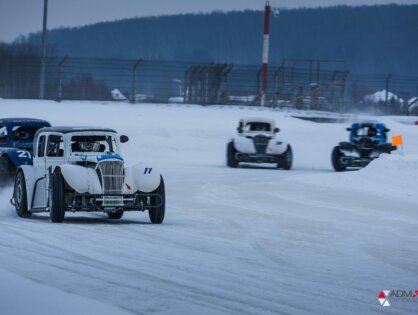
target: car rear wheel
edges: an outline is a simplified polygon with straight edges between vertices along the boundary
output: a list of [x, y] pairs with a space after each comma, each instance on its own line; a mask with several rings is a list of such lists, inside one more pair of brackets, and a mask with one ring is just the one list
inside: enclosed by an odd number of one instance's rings
[[149, 217], [152, 223], [155, 224], [160, 224], [163, 222], [165, 214], [165, 185], [163, 179], [161, 175], [161, 179], [159, 187], [152, 193], [156, 196], [151, 196], [150, 200], [152, 208], [149, 209]]
[[13, 196], [15, 206], [17, 214], [20, 217], [27, 218], [31, 216], [31, 212], [28, 211], [27, 197], [26, 190], [26, 184], [24, 175], [22, 171], [21, 172], [20, 170], [15, 179], [14, 191]]
[[333, 149], [332, 154], [332, 163], [333, 167], [336, 172], [341, 172], [346, 170], [346, 166], [347, 165], [343, 164], [342, 159], [344, 156], [344, 155], [341, 151], [339, 146], [337, 146]]
[[1, 157], [0, 155], [0, 186], [10, 185], [13, 181], [13, 167], [10, 162], [8, 157], [6, 155], [2, 155]]
[[50, 192], [50, 215], [51, 221], [55, 223], [59, 223], [63, 222], [65, 215], [65, 195], [63, 179], [61, 173], [52, 173], [51, 176], [50, 182], [51, 187]]

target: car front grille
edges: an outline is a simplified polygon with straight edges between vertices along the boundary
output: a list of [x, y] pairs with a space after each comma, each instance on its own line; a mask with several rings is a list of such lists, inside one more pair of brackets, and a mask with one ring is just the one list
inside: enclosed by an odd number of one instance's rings
[[261, 153], [266, 153], [266, 152], [270, 138], [266, 136], [260, 135], [253, 137], [253, 140], [256, 151], [256, 153], [260, 154]]
[[[124, 165], [123, 161], [115, 160], [106, 160], [98, 163], [96, 170], [99, 176], [104, 194], [107, 195], [121, 195], [124, 181]], [[102, 206], [106, 207], [123, 206], [123, 196], [104, 196]]]

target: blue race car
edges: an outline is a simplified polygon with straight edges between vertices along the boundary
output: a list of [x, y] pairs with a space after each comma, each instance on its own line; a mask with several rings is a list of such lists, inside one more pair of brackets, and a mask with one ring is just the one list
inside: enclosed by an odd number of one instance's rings
[[332, 150], [332, 163], [335, 171], [339, 172], [344, 171], [348, 168], [361, 168], [366, 166], [373, 160], [379, 157], [383, 153], [387, 153], [389, 154], [397, 148], [391, 145], [393, 144], [387, 142], [387, 134], [390, 130], [381, 123], [353, 123], [351, 127], [345, 130], [350, 131], [350, 142], [341, 142]]
[[33, 141], [36, 131], [41, 128], [51, 126], [49, 122], [43, 120], [23, 118], [8, 118], [6, 119], [0, 119], [0, 184], [4, 185], [13, 179], [13, 177], [17, 168], [22, 165], [31, 165], [32, 161]]

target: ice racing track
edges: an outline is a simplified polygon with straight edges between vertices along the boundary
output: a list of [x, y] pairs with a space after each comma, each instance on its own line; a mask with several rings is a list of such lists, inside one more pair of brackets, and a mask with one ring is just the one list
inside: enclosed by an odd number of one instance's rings
[[[165, 150], [153, 152], [164, 157], [159, 162], [166, 179], [167, 201], [167, 220], [160, 226], [148, 224], [148, 214], [128, 213], [119, 221], [111, 221], [102, 214], [69, 214], [63, 224], [51, 224], [47, 214], [34, 215], [29, 219], [19, 219], [7, 201], [11, 191], [3, 190], [1, 194], [0, 229], [0, 269], [49, 287], [116, 307], [123, 313], [142, 314], [379, 314], [383, 310], [376, 297], [382, 289], [416, 289], [418, 275], [417, 204], [387, 197], [377, 198], [369, 192], [351, 192], [337, 188], [331, 189], [296, 180], [295, 177], [326, 176], [333, 174], [330, 167], [304, 168], [300, 158], [294, 171], [282, 171], [265, 167], [242, 167], [238, 169], [227, 168], [223, 163], [224, 141], [208, 139], [209, 144], [220, 141], [215, 153], [221, 152], [222, 156], [212, 161], [209, 147], [205, 159], [196, 159], [198, 153], [193, 154], [194, 158], [168, 160], [186, 153], [176, 147], [167, 145]], [[412, 313], [418, 311], [417, 303], [396, 304], [396, 313]], [[154, 139], [168, 137], [167, 144], [175, 138], [157, 129]], [[16, 304], [21, 303], [29, 293], [22, 288], [23, 296], [16, 292]], [[128, 148], [130, 158], [135, 157], [136, 149]], [[60, 123], [59, 118], [50, 115], [51, 122]], [[0, 292], [7, 289], [7, 283], [1, 283]], [[230, 124], [235, 124], [238, 113], [234, 112], [233, 118]], [[189, 138], [191, 131], [184, 131], [183, 137]], [[134, 143], [131, 130], [122, 130], [129, 134]], [[111, 126], [121, 129], [122, 123]], [[192, 136], [204, 136], [203, 131]], [[336, 141], [329, 139], [329, 147]]]

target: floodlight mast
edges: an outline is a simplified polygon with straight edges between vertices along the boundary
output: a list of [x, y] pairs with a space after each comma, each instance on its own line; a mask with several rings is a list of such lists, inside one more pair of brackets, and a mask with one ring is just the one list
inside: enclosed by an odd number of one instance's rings
[[39, 98], [44, 100], [45, 96], [45, 84], [46, 52], [46, 40], [47, 26], [48, 4], [48, 0], [44, 0], [43, 21], [42, 39], [41, 46], [42, 51], [41, 52], [42, 56], [41, 57], [41, 64], [40, 79]]

